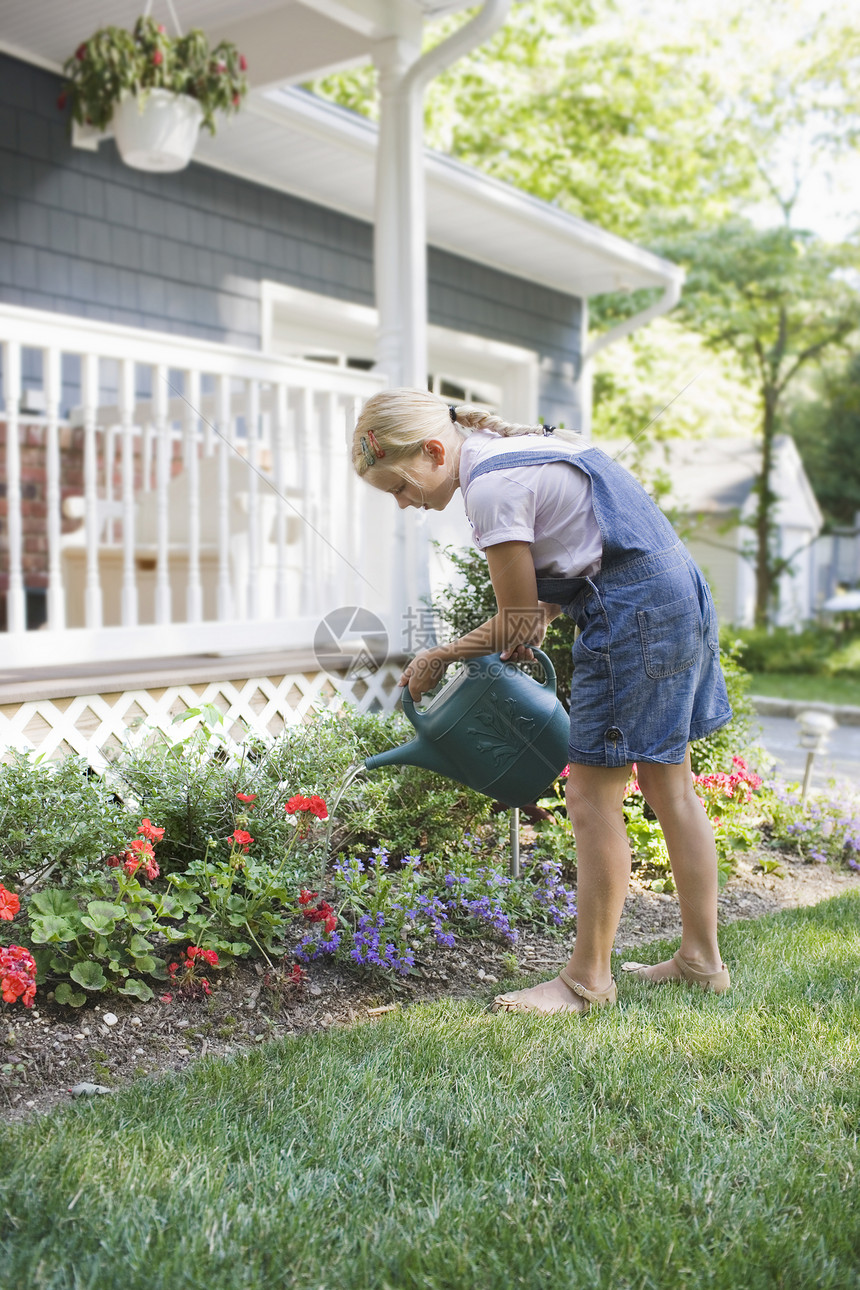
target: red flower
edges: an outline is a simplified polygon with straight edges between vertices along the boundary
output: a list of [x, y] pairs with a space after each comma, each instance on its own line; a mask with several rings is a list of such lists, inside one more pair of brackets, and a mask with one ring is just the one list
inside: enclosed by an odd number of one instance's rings
[[125, 860], [123, 866], [125, 873], [133, 877], [143, 860], [130, 851], [125, 853]]
[[25, 947], [10, 945], [0, 949], [0, 991], [5, 1002], [14, 1003], [19, 997], [25, 1007], [32, 1007], [36, 991], [36, 964], [31, 954]]
[[154, 858], [154, 850], [151, 843], [147, 839], [139, 838], [133, 840], [129, 845], [129, 853], [137, 855], [141, 859], [145, 859], [149, 860]]
[[120, 856], [115, 854], [110, 856], [105, 860], [108, 867], [115, 868], [120, 867], [123, 863], [123, 858]]
[[65, 93], [61, 93], [57, 99], [57, 107], [61, 112], [65, 109], [67, 101], [67, 96]]
[[248, 66], [246, 57], [240, 53], [239, 60], [239, 66], [241, 71], [246, 71]]
[[157, 26], [157, 30], [159, 34], [165, 34], [166, 28], [162, 23]]
[[0, 920], [4, 920], [11, 921], [20, 909], [20, 901], [18, 895], [9, 891], [0, 883]]
[[288, 979], [291, 984], [301, 984], [306, 975], [305, 971], [297, 964], [294, 964]]
[[153, 825], [147, 816], [141, 822], [137, 832], [147, 839], [153, 842], [157, 842], [161, 840], [166, 830]]
[[235, 93], [233, 97], [232, 102], [235, 107], [239, 106], [241, 102], [241, 96], [239, 93]]
[[156, 49], [152, 56], [152, 62], [155, 66], [159, 66], [163, 61], [163, 55], [162, 50]]
[[172, 1003], [173, 995], [169, 993], [166, 993], [160, 996], [160, 1001], [167, 1003]]
[[323, 799], [316, 795], [309, 796], [295, 795], [286, 802], [285, 807], [286, 814], [298, 814], [305, 812], [311, 813], [320, 819], [326, 819], [328, 815], [327, 807]]
[[307, 905], [313, 902], [318, 897], [318, 893], [309, 891], [305, 889], [301, 889], [299, 896], [299, 901], [300, 905]]
[[87, 54], [87, 43], [82, 43], [76, 51], [76, 57], [79, 61], [83, 61]]
[[160, 873], [159, 867], [156, 861], [153, 859], [146, 866], [144, 871], [147, 878], [151, 881], [158, 877]]
[[235, 797], [242, 802], [251, 805], [255, 802], [258, 794], [249, 794], [237, 792]]
[[254, 839], [247, 830], [236, 829], [228, 839], [234, 846], [242, 847], [246, 852], [250, 844], [254, 842]]

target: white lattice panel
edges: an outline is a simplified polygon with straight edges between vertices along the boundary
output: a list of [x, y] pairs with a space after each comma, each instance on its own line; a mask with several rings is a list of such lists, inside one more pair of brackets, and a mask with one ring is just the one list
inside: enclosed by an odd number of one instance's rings
[[370, 675], [350, 682], [322, 673], [302, 673], [78, 696], [64, 699], [46, 699], [0, 706], [0, 756], [10, 748], [31, 750], [53, 760], [73, 753], [85, 757], [96, 772], [105, 769], [109, 753], [128, 737], [129, 731], [141, 723], [179, 740], [197, 725], [200, 717], [177, 723], [174, 719], [193, 708], [212, 704], [224, 714], [223, 731], [235, 746], [249, 733], [272, 739], [286, 726], [309, 719], [315, 712], [334, 711], [349, 702], [363, 712], [370, 709], [391, 710], [396, 700], [400, 668], [389, 665]]

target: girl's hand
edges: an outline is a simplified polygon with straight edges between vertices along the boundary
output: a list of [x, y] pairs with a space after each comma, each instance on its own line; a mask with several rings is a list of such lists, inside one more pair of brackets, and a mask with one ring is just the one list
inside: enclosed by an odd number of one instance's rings
[[443, 677], [448, 664], [431, 649], [418, 654], [404, 669], [399, 682], [400, 686], [408, 686], [412, 699], [417, 702], [427, 692], [435, 687]]

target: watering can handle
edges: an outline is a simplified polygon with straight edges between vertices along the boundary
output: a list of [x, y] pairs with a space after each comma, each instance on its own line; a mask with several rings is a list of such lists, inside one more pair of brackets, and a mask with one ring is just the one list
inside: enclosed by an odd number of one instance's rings
[[414, 701], [407, 686], [402, 689], [401, 696], [401, 703], [404, 712], [417, 731], [419, 725], [419, 719], [421, 715], [416, 710]]
[[555, 693], [557, 689], [556, 673], [553, 665], [550, 659], [543, 651], [536, 647], [532, 646], [532, 651], [542, 667], [545, 675], [543, 683], [544, 687], [550, 689]]

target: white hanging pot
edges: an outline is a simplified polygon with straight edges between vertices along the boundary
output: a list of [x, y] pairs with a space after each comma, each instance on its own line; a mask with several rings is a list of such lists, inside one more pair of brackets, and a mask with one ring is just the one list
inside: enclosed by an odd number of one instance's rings
[[151, 172], [168, 172], [181, 170], [189, 163], [196, 144], [203, 113], [196, 99], [161, 89], [151, 89], [144, 98], [128, 93], [115, 108], [112, 121], [114, 136], [122, 159], [128, 167]]

